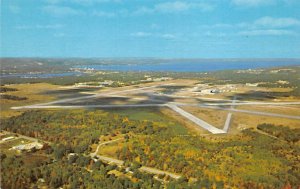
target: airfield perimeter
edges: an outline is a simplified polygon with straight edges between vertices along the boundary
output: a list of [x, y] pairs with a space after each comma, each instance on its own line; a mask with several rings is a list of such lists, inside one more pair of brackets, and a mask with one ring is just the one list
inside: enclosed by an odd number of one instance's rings
[[[166, 112], [176, 119], [183, 120], [187, 126], [188, 124], [195, 129], [207, 134], [223, 134], [245, 129], [253, 124], [260, 122], [275, 122], [279, 124], [283, 124], [288, 121], [292, 127], [299, 125], [300, 121], [300, 101], [297, 99], [272, 99], [264, 98], [263, 94], [267, 93], [269, 89], [259, 87], [242, 85], [211, 86], [199, 84], [192, 80], [171, 80], [167, 81], [157, 82], [125, 87], [113, 88], [109, 88], [86, 94], [82, 96], [62, 99], [49, 102], [31, 105], [12, 107], [11, 109], [17, 110], [26, 109], [53, 109], [62, 108], [66, 109], [85, 108], [98, 108], [102, 109], [109, 108], [123, 108], [156, 107], [161, 108], [166, 107], [170, 109]], [[251, 93], [253, 96], [248, 97]]]

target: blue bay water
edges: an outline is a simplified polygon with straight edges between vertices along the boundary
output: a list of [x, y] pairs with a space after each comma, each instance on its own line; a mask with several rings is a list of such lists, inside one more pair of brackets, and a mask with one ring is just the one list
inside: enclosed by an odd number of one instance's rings
[[[296, 65], [300, 66], [300, 58], [299, 60], [289, 61], [223, 61], [218, 61], [184, 62], [178, 62], [158, 63], [146, 64], [142, 62], [141, 63], [127, 64], [107, 64], [99, 65], [101, 64], [93, 65], [84, 65], [74, 66], [74, 68], [90, 69], [112, 71], [126, 71], [165, 72], [203, 72], [225, 70], [253, 69], [264, 68], [278, 67], [283, 66]], [[0, 78], [48, 78], [70, 76], [77, 76], [86, 75], [82, 72], [77, 72], [69, 71], [71, 72], [53, 73], [40, 73], [32, 74], [28, 73], [18, 74], [1, 74]]]
[[51, 78], [56, 77], [73, 76], [78, 76], [83, 75], [83, 73], [75, 72], [65, 72], [63, 73], [45, 73], [29, 74], [30, 73], [26, 74], [5, 74], [0, 76], [0, 78]]
[[243, 62], [239, 61], [233, 62], [174, 62], [166, 63], [144, 64], [128, 64], [96, 65], [92, 65], [76, 66], [76, 68], [88, 68], [98, 70], [122, 71], [157, 71], [164, 72], [162, 71], [175, 72], [196, 72], [217, 71], [222, 70], [245, 69], [250, 69], [265, 68], [281, 66], [294, 65], [300, 65], [300, 59], [299, 61], [285, 62], [269, 61], [265, 61], [261, 62], [257, 61], [251, 62], [252, 61]]

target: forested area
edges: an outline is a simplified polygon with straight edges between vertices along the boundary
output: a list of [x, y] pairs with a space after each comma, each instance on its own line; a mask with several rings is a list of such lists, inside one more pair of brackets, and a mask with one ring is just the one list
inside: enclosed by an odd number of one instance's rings
[[[127, 117], [100, 111], [89, 111], [76, 110], [72, 111], [28, 111], [19, 116], [2, 121], [1, 129], [37, 138], [49, 142], [50, 146], [44, 147], [43, 153], [52, 158], [36, 163], [25, 163], [29, 160], [22, 155], [18, 156], [7, 155], [2, 155], [1, 166], [2, 167], [1, 176], [4, 188], [27, 188], [31, 187], [36, 188], [37, 186], [46, 185], [55, 188], [62, 186], [69, 188], [105, 188], [109, 189], [130, 188], [162, 188], [162, 183], [154, 179], [153, 176], [136, 170], [133, 175], [134, 179], [130, 179], [126, 177], [117, 177], [112, 174], [108, 174], [109, 171], [116, 169], [117, 166], [107, 165], [99, 161], [95, 163], [88, 155], [91, 151], [90, 146], [99, 142], [100, 136], [114, 136], [123, 133], [148, 134], [150, 135], [159, 132], [165, 128], [160, 126], [156, 123], [150, 121], [136, 120], [129, 120]], [[191, 188], [197, 184], [189, 184], [184, 180], [174, 181], [170, 180], [169, 184], [172, 186], [178, 182]], [[70, 153], [80, 154], [73, 157], [69, 157]], [[40, 183], [39, 179], [43, 179], [44, 183]]]
[[137, 172], [135, 176], [137, 180], [133, 182], [130, 178], [124, 177], [117, 177], [113, 174], [109, 174], [109, 171], [117, 169], [117, 166], [104, 164], [101, 161], [95, 162], [88, 157], [81, 156], [71, 159], [64, 159], [53, 162], [46, 162], [36, 165], [25, 163], [23, 157], [11, 156], [9, 157], [2, 157], [1, 163], [2, 169], [1, 175], [2, 179], [2, 187], [5, 188], [17, 189], [36, 188], [43, 186], [47, 186], [51, 188], [57, 188], [61, 187], [73, 189], [86, 188], [124, 189], [131, 188], [137, 189], [140, 188], [161, 188], [162, 184], [154, 179], [152, 175]]
[[4, 87], [0, 87], [0, 93], [11, 92], [13, 91], [17, 91], [17, 89], [13, 88]]
[[[26, 100], [27, 98], [28, 97], [23, 97], [12, 95], [4, 94], [0, 94], [0, 99], [15, 100], [15, 101]], [[14, 88], [4, 87], [0, 87], [0, 93], [12, 92], [17, 91], [18, 91], [18, 90]]]
[[[146, 78], [143, 76], [147, 73], [139, 72], [121, 72], [119, 73], [106, 71], [105, 74], [100, 74], [94, 73], [86, 74], [79, 76], [61, 76], [57, 77], [41, 78], [23, 78], [21, 79], [17, 77], [10, 77], [2, 78], [1, 81], [2, 85], [7, 84], [14, 84], [35, 83], [48, 83], [58, 85], [72, 85], [76, 83], [93, 82], [102, 82], [106, 80], [109, 80], [123, 83], [124, 86], [129, 85], [142, 83], [142, 80]], [[162, 76], [165, 74], [156, 74]], [[116, 83], [113, 87], [117, 87]]]
[[261, 124], [257, 126], [258, 129], [263, 131], [274, 136], [284, 140], [288, 142], [296, 143], [300, 141], [300, 128], [292, 129], [291, 129], [286, 126], [281, 126], [283, 125], [278, 126], [271, 124]]
[[[64, 186], [68, 188], [118, 188], [161, 188], [163, 184], [155, 179], [150, 175], [135, 171], [132, 178], [121, 176], [114, 176], [108, 172], [114, 170], [125, 171], [118, 168], [107, 165], [99, 161], [96, 163], [90, 159], [91, 145], [98, 143], [100, 136], [126, 135], [126, 139], [121, 149], [117, 151], [116, 156], [126, 162], [134, 163], [180, 174], [183, 179], [167, 181], [168, 188], [218, 188], [277, 188], [290, 187], [295, 188], [299, 187], [300, 174], [300, 164], [298, 158], [300, 154], [300, 147], [295, 141], [286, 136], [292, 132], [299, 136], [299, 130], [294, 130], [284, 127], [282, 136], [276, 134], [276, 130], [272, 126], [264, 125], [257, 128], [285, 140], [280, 140], [261, 134], [250, 129], [245, 130], [240, 134], [226, 138], [212, 137], [202, 137], [189, 134], [186, 129], [170, 119], [162, 118], [149, 119], [145, 117], [133, 118], [114, 112], [79, 110], [62, 111], [58, 110], [49, 110], [45, 111], [28, 111], [19, 116], [9, 118], [1, 122], [1, 129], [37, 138], [49, 142], [50, 146], [42, 151], [49, 158], [37, 164], [28, 163], [24, 156], [1, 156], [2, 171], [1, 175], [4, 185], [13, 188], [18, 188], [42, 184], [54, 187]], [[75, 153], [79, 156], [69, 157], [69, 153]], [[44, 183], [40, 183], [39, 179], [44, 179]]]
[[75, 110], [71, 111], [28, 111], [17, 117], [12, 117], [9, 119], [2, 122], [1, 128], [8, 131], [32, 137], [51, 142], [58, 145], [54, 145], [54, 148], [63, 148], [64, 153], [73, 153], [71, 152], [80, 153], [89, 152], [89, 145], [98, 143], [100, 135], [110, 135], [125, 134], [130, 132], [134, 133], [149, 134], [157, 133], [164, 129], [164, 127], [160, 127], [155, 123], [145, 120], [129, 120], [125, 117], [117, 114], [111, 114], [107, 112], [100, 111], [88, 111]]
[[[299, 146], [279, 141], [257, 133], [251, 130], [246, 130], [241, 135], [231, 139], [223, 141], [214, 142], [196, 137], [178, 137], [172, 138], [152, 136], [139, 137], [127, 144], [118, 154], [120, 159], [127, 159], [140, 161], [142, 164], [181, 173], [188, 177], [200, 178], [204, 178], [208, 177], [211, 183], [223, 185], [228, 184], [231, 186], [238, 186], [238, 188], [257, 188], [261, 187], [266, 188], [281, 188], [289, 182], [296, 188], [299, 183], [300, 177], [299, 173], [300, 165], [297, 159], [300, 153]], [[261, 166], [257, 167], [258, 163]]]
[[27, 97], [22, 97], [13, 95], [1, 94], [0, 97], [0, 99], [4, 99], [18, 101], [27, 100]]

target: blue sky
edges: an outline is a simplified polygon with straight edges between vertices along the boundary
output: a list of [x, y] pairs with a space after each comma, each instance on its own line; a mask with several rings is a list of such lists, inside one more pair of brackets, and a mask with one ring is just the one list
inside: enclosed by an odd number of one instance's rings
[[2, 0], [1, 11], [1, 57], [145, 57], [188, 58], [300, 58], [300, 0], [177, 0], [69, 0]]

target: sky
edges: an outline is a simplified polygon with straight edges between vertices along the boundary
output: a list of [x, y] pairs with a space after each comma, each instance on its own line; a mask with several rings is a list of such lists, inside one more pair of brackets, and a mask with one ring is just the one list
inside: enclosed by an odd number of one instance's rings
[[0, 57], [6, 57], [146, 57], [169, 58], [300, 58], [300, 0], [158, 0], [1, 0], [1, 42]]

